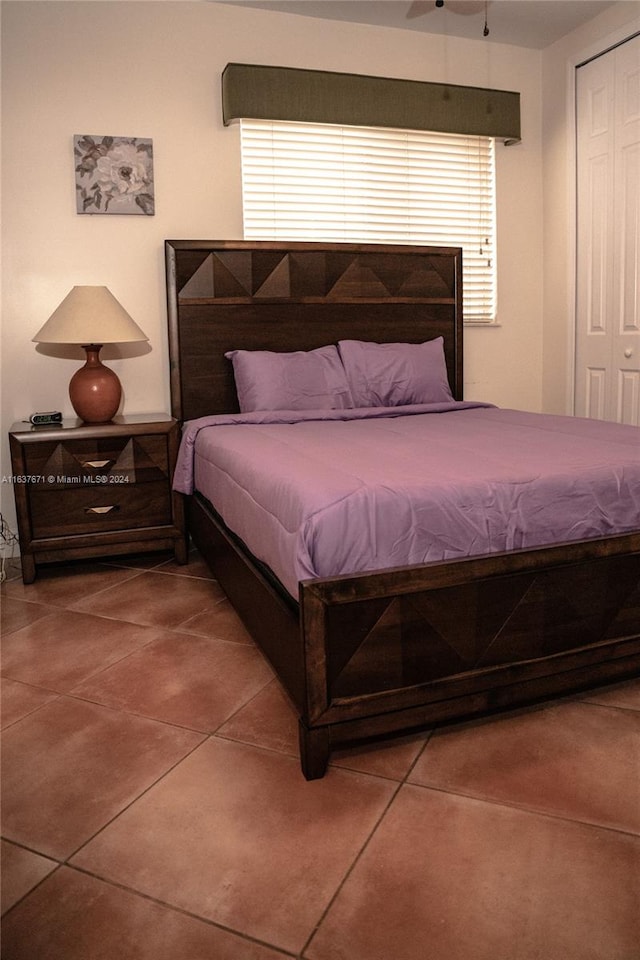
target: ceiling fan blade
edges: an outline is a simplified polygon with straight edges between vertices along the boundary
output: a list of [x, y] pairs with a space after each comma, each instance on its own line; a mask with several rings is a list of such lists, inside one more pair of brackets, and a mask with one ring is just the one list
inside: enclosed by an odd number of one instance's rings
[[445, 4], [448, 9], [455, 13], [466, 16], [475, 15], [484, 12], [486, 7], [491, 5], [489, 1], [485, 4], [484, 0], [445, 0]]
[[434, 0], [413, 0], [406, 14], [406, 19], [412, 19], [423, 16], [435, 8]]
[[[445, 0], [443, 5], [448, 10], [454, 13], [466, 16], [475, 15], [484, 12], [491, 4], [491, 0], [471, 0]], [[436, 9], [434, 0], [413, 0], [406, 15], [406, 19], [412, 19], [423, 16]]]

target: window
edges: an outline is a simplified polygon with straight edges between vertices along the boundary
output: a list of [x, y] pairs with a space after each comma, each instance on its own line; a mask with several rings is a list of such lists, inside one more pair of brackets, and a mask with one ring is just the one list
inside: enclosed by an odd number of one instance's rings
[[375, 127], [371, 128], [290, 122], [241, 120], [244, 238], [330, 241], [415, 243], [463, 247], [464, 321], [491, 323], [496, 319], [495, 214], [494, 142], [493, 138]]

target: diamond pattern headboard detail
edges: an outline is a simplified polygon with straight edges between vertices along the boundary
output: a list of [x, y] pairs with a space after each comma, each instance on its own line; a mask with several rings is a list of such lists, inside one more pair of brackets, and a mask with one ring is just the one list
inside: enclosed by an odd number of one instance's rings
[[179, 302], [208, 299], [295, 299], [315, 297], [335, 301], [356, 298], [390, 299], [403, 298], [432, 300], [439, 297], [452, 302], [455, 298], [455, 271], [453, 258], [440, 256], [403, 256], [363, 252], [340, 253], [324, 251], [274, 252], [248, 250], [210, 252], [178, 290]]
[[342, 339], [421, 342], [443, 335], [452, 390], [457, 398], [462, 399], [462, 254], [460, 249], [370, 244], [338, 244], [231, 241], [166, 241], [166, 253], [171, 372], [172, 413], [180, 419], [191, 419], [208, 414], [238, 410], [230, 362], [224, 359], [225, 350], [240, 349], [287, 351], [312, 349]]

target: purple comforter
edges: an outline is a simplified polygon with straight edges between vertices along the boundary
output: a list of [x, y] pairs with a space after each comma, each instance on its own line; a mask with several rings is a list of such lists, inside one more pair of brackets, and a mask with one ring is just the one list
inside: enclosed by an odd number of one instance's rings
[[299, 580], [427, 562], [640, 530], [640, 429], [592, 420], [498, 409], [487, 404], [455, 403], [386, 409], [224, 415], [189, 422], [185, 429], [173, 486], [184, 494], [198, 489], [258, 558], [267, 564], [294, 597]]

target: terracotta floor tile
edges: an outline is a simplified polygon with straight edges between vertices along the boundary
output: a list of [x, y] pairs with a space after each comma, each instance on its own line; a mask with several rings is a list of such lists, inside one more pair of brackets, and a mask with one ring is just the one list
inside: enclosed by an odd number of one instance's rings
[[176, 629], [195, 615], [213, 609], [225, 596], [216, 582], [146, 571], [137, 575], [131, 580], [103, 592], [99, 596], [72, 603], [73, 609], [133, 622]]
[[1, 908], [3, 914], [16, 903], [58, 866], [57, 862], [31, 852], [6, 841], [2, 840], [0, 849], [1, 871]]
[[195, 634], [210, 637], [217, 637], [238, 643], [253, 644], [254, 642], [228, 599], [224, 598], [213, 606], [189, 618], [180, 625], [180, 629]]
[[187, 564], [178, 564], [173, 557], [166, 560], [157, 568], [159, 572], [168, 573], [181, 576], [188, 576], [209, 579], [214, 579], [210, 569], [203, 557], [197, 551], [193, 550], [189, 553]]
[[614, 685], [603, 687], [588, 694], [584, 694], [580, 699], [588, 702], [630, 709], [640, 710], [640, 679]]
[[73, 611], [57, 611], [3, 639], [2, 674], [10, 678], [64, 692], [68, 691], [81, 681], [148, 643], [166, 635], [165, 631], [154, 628]]
[[577, 702], [565, 702], [513, 715], [440, 730], [432, 736], [409, 777], [412, 782], [520, 805], [538, 811], [640, 833], [640, 713]]
[[11, 598], [3, 595], [0, 604], [0, 633], [3, 638], [13, 632], [44, 617], [54, 609], [50, 606]]
[[394, 787], [390, 782], [334, 769], [322, 780], [305, 782], [295, 759], [215, 737], [206, 742], [74, 857], [73, 863], [112, 880], [266, 942], [294, 952], [301, 949], [391, 797]]
[[2, 720], [1, 725], [2, 729], [6, 728], [39, 708], [45, 704], [56, 698], [57, 694], [40, 688], [5, 678], [0, 678], [0, 704]]
[[[272, 960], [285, 956], [321, 960], [639, 960], [640, 870], [638, 858], [640, 681], [631, 681], [498, 718], [441, 729], [435, 734], [333, 752], [326, 778], [307, 784], [300, 773], [295, 712], [196, 551], [187, 566], [176, 565], [170, 553], [46, 567], [32, 586], [2, 584], [3, 662], [2, 695], [4, 790], [3, 960]], [[52, 861], [70, 856], [79, 870]], [[301, 951], [319, 921], [317, 936]]]
[[354, 747], [335, 749], [331, 755], [330, 762], [334, 765], [396, 780], [403, 780], [422, 749], [428, 737], [426, 733], [414, 735], [365, 744]]
[[627, 835], [405, 784], [399, 792], [373, 838], [343, 886], [304, 956], [310, 960], [517, 960], [635, 960], [640, 942], [640, 841]]
[[148, 645], [74, 688], [73, 693], [104, 704], [205, 732], [213, 732], [230, 716], [257, 693], [272, 678], [272, 670], [256, 648], [218, 640], [167, 632], [167, 636]]
[[282, 955], [266, 947], [250, 942], [202, 921], [188, 916], [64, 866], [46, 881], [5, 918], [3, 925], [3, 957], [7, 960], [136, 960], [278, 960]]
[[201, 741], [201, 735], [146, 719], [131, 716], [61, 696], [7, 729], [2, 735], [2, 816], [4, 836], [51, 857], [64, 858], [69, 855], [183, 757]]
[[231, 739], [263, 747], [296, 757], [299, 756], [297, 715], [278, 681], [274, 679], [259, 692], [256, 696], [220, 727], [218, 734]]
[[[231, 739], [264, 747], [299, 758], [297, 714], [278, 681], [274, 680], [220, 728], [218, 734]], [[404, 778], [424, 745], [427, 735], [421, 735], [382, 741], [373, 744], [337, 749], [331, 753], [330, 763], [335, 766], [398, 780]]]
[[40, 567], [35, 582], [25, 585], [22, 580], [13, 580], [2, 585], [2, 595], [10, 598], [34, 601], [61, 606], [66, 606], [83, 598], [87, 598], [103, 590], [126, 581], [138, 575], [137, 570], [112, 566], [99, 563], [67, 563]]

